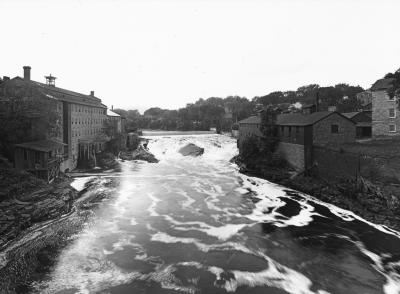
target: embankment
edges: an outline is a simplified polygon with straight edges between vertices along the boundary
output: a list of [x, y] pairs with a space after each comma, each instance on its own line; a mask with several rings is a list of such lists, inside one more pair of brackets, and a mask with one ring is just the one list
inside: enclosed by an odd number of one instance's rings
[[[354, 178], [348, 177], [332, 177], [328, 179], [321, 177], [318, 173], [318, 169], [311, 170], [307, 173], [297, 174], [292, 170], [286, 166], [279, 167], [275, 166], [269, 166], [264, 163], [258, 158], [244, 160], [239, 155], [232, 159], [239, 167], [241, 172], [252, 176], [256, 176], [301, 192], [308, 194], [321, 200], [351, 211], [374, 223], [385, 225], [396, 230], [400, 230], [400, 187], [392, 184], [388, 189], [388, 183], [373, 182], [363, 177]], [[340, 173], [340, 171], [335, 172]]]
[[[0, 293], [29, 293], [29, 282], [42, 272], [54, 262], [59, 248], [64, 247], [73, 235], [80, 231], [93, 213], [93, 209], [97, 207], [102, 200], [115, 195], [118, 179], [103, 178], [84, 173], [87, 177], [78, 180], [63, 176], [48, 184], [26, 172], [16, 170], [8, 166], [0, 169]], [[98, 175], [109, 169], [118, 170], [119, 163], [113, 154], [105, 152], [99, 156], [99, 167], [82, 172], [95, 171]], [[121, 154], [124, 160], [144, 160], [150, 162], [159, 162], [154, 156], [141, 145], [135, 150], [127, 151]], [[79, 172], [74, 175], [79, 177]]]
[[[0, 288], [7, 293], [17, 293], [21, 291], [34, 275], [40, 273], [42, 268], [48, 266], [57, 249], [64, 246], [68, 242], [69, 238], [82, 229], [83, 225], [87, 222], [89, 217], [93, 214], [91, 209], [95, 207], [104, 199], [114, 194], [113, 191], [117, 185], [114, 181], [97, 178], [87, 178], [91, 180], [86, 183], [82, 191], [79, 192], [69, 185], [69, 189], [65, 187], [63, 191], [68, 191], [74, 195], [74, 197], [71, 203], [65, 202], [64, 206], [57, 206], [57, 215], [53, 214], [42, 214], [43, 220], [31, 224], [31, 226], [20, 232], [15, 238], [4, 244], [0, 251]], [[54, 194], [47, 194], [47, 203], [50, 203], [49, 196]], [[46, 207], [41, 207], [41, 211], [46, 211]], [[96, 189], [101, 186], [103, 189]]]

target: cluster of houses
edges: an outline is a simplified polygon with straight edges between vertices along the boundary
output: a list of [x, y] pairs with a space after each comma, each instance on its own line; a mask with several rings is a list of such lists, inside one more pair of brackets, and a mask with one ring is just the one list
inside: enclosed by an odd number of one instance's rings
[[[80, 162], [96, 160], [96, 154], [104, 150], [108, 141], [118, 134], [123, 132], [125, 119], [106, 107], [99, 98], [92, 91], [88, 95], [57, 87], [55, 83], [56, 77], [48, 75], [45, 83], [38, 82], [31, 79], [31, 70], [30, 66], [23, 66], [23, 77], [10, 78], [5, 76], [1, 81], [0, 88], [0, 114], [4, 119], [17, 109], [24, 109], [24, 117], [30, 117], [32, 122], [31, 128], [41, 140], [18, 142], [14, 146], [14, 165], [17, 169], [30, 171], [40, 177], [50, 181], [61, 172], [71, 171], [77, 167]], [[47, 111], [49, 116], [56, 116], [52, 128], [40, 127], [41, 118], [36, 116], [43, 116], [43, 113], [39, 114], [33, 111], [38, 105]], [[109, 126], [111, 133], [105, 131], [105, 125]]]
[[[368, 90], [358, 94], [357, 98], [361, 103], [361, 107], [360, 111], [348, 113], [343, 113], [337, 112], [335, 107], [331, 107], [326, 111], [318, 111], [316, 104], [303, 106], [301, 113], [287, 113], [277, 115], [275, 123], [279, 140], [278, 152], [285, 158], [288, 163], [298, 170], [305, 170], [313, 166], [314, 162], [314, 146], [325, 146], [331, 144], [340, 144], [349, 143], [368, 138], [375, 138], [385, 136], [391, 136], [400, 134], [400, 118], [397, 114], [398, 110], [397, 101], [387, 93], [392, 86], [393, 79], [380, 79], [374, 83], [372, 87]], [[239, 127], [238, 142], [239, 148], [244, 140], [248, 137], [254, 135], [260, 137], [264, 136], [261, 130], [261, 118], [259, 114], [239, 121]]]

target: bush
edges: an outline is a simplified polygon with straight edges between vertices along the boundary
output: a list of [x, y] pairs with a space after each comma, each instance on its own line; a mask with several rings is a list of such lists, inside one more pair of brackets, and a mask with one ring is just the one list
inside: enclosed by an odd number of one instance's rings
[[252, 158], [256, 158], [260, 156], [260, 153], [258, 139], [257, 137], [253, 135], [244, 139], [239, 149], [241, 157], [245, 160], [251, 159]]
[[278, 138], [274, 137], [265, 137], [261, 138], [254, 135], [244, 139], [239, 149], [240, 151], [240, 155], [247, 164], [251, 166], [255, 166], [260, 164], [267, 165], [271, 167], [283, 167], [287, 166], [286, 161], [276, 152], [279, 142]]

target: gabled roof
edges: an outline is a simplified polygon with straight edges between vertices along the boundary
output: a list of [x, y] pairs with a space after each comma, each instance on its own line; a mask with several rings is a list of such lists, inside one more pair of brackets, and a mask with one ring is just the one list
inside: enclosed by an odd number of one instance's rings
[[253, 116], [249, 117], [238, 122], [240, 124], [260, 124], [261, 122], [261, 118], [258, 116]]
[[114, 112], [109, 109], [107, 109], [107, 116], [118, 117], [120, 117], [120, 115]]
[[355, 116], [361, 112], [349, 112], [347, 113], [343, 113], [341, 114], [347, 117], [347, 118], [351, 119]]
[[31, 80], [26, 80], [20, 77], [16, 77], [6, 83], [17, 81], [24, 84], [28, 86], [32, 86], [39, 90], [42, 94], [48, 98], [63, 101], [79, 104], [98, 107], [103, 108], [107, 107], [101, 103], [101, 99], [90, 95], [83, 94], [76, 92], [57, 87], [48, 85], [43, 83]]
[[62, 147], [68, 145], [54, 140], [40, 140], [38, 141], [26, 142], [24, 143], [16, 144], [15, 147], [19, 147], [27, 149], [29, 149], [37, 151], [48, 152]]
[[337, 112], [321, 111], [323, 112], [316, 112], [309, 114], [294, 113], [290, 114], [284, 114], [278, 115], [276, 123], [277, 125], [298, 126], [305, 126], [312, 125], [329, 116], [335, 113], [346, 119], [347, 119], [354, 123], [352, 120], [341, 114]]
[[392, 78], [387, 78], [385, 79], [380, 79], [375, 82], [372, 86], [370, 90], [372, 91], [376, 91], [390, 89], [392, 86], [393, 88], [393, 81], [396, 79]]

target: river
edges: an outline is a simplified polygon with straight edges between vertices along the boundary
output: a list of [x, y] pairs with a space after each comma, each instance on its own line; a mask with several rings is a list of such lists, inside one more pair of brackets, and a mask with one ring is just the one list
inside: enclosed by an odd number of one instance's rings
[[[140, 162], [121, 162], [121, 171], [108, 173], [89, 178], [78, 178], [74, 184], [79, 190], [87, 179], [98, 180], [98, 190], [111, 181], [118, 181], [118, 191], [97, 208], [93, 217], [82, 232], [78, 233], [58, 255], [56, 261], [42, 278], [32, 284], [33, 293], [225, 293], [229, 292], [242, 293], [382, 293], [391, 294], [400, 293], [400, 234], [383, 226], [370, 223], [353, 213], [319, 201], [311, 197], [261, 179], [239, 174], [237, 166], [228, 162], [237, 152], [235, 140], [226, 136], [208, 134], [204, 135], [152, 136], [149, 145], [150, 150], [161, 161], [156, 164]], [[188, 143], [193, 143], [205, 149], [204, 155], [196, 158], [182, 156], [176, 150]]]

